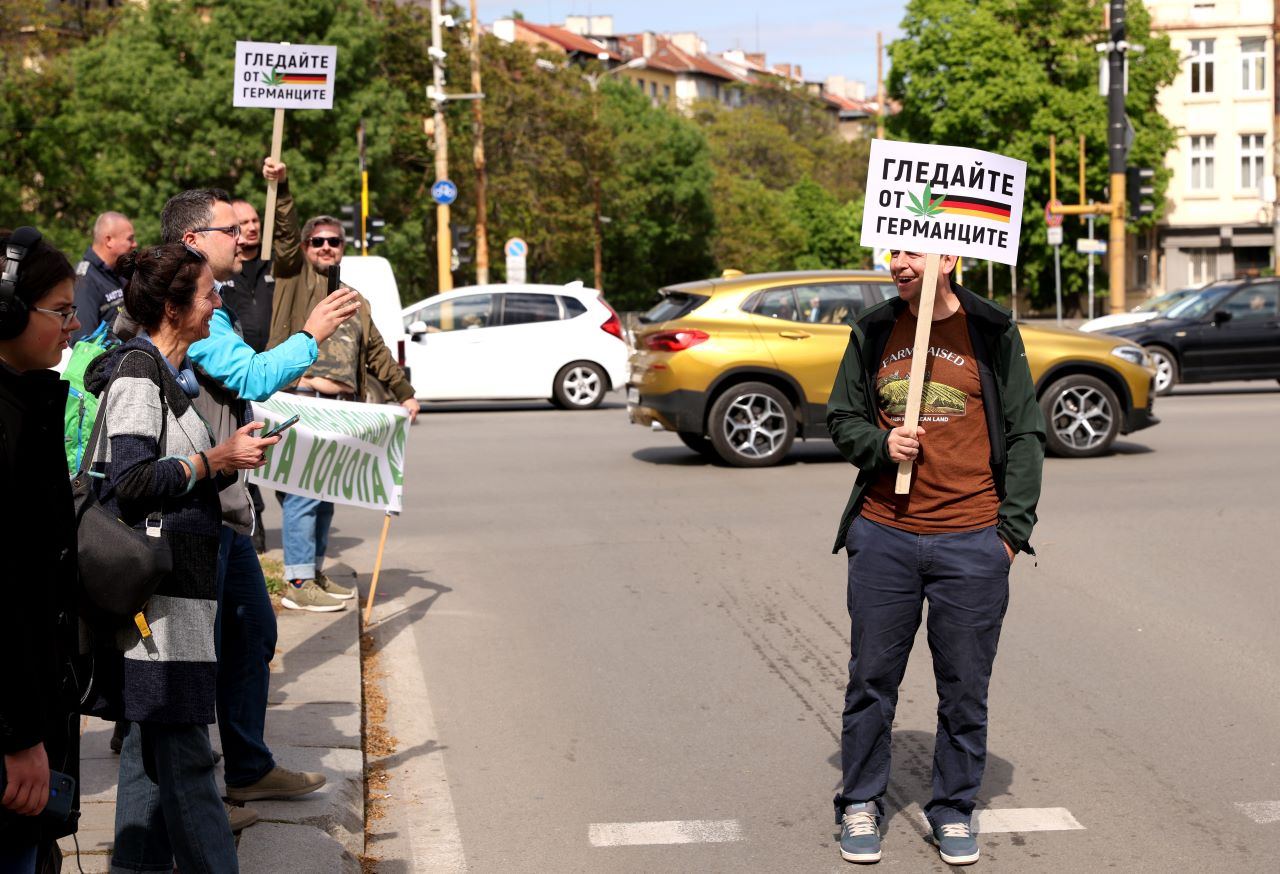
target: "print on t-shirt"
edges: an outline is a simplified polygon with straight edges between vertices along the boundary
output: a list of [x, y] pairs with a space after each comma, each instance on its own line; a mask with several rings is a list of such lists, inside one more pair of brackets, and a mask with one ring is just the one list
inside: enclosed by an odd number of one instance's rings
[[[901, 373], [896, 369], [880, 377], [876, 382], [880, 408], [885, 415], [900, 423], [904, 420], [908, 394], [910, 363], [913, 353], [913, 347], [907, 346], [885, 357], [882, 362], [881, 374], [896, 361], [905, 361], [905, 372]], [[945, 383], [933, 381], [933, 366], [926, 367], [921, 406], [921, 422], [947, 422], [951, 416], [962, 416], [966, 414], [968, 396], [965, 391]], [[963, 368], [966, 362], [964, 356], [938, 346], [930, 346], [928, 352], [931, 360], [941, 359], [951, 362], [956, 368]]]

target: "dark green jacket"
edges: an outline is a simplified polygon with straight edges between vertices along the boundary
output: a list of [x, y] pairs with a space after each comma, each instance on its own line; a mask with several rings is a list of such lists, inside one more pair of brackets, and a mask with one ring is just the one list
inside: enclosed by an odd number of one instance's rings
[[[991, 449], [990, 462], [1000, 502], [997, 531], [1014, 550], [1034, 554], [1029, 542], [1040, 492], [1045, 439], [1045, 420], [1037, 402], [1021, 336], [1008, 311], [958, 286], [952, 285], [966, 317], [979, 375]], [[890, 460], [887, 448], [888, 432], [878, 423], [875, 381], [885, 346], [898, 316], [908, 307], [903, 300], [895, 298], [865, 310], [852, 324], [851, 336], [827, 405], [827, 424], [835, 445], [860, 470], [841, 521], [833, 553], [843, 548], [849, 526], [859, 511], [867, 488], [878, 475], [893, 476], [898, 465]]]

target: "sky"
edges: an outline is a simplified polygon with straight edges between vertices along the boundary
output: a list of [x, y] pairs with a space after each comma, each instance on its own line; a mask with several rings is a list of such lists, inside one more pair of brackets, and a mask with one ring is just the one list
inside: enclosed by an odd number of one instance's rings
[[819, 81], [834, 74], [865, 81], [869, 95], [873, 94], [876, 71], [876, 33], [882, 31], [887, 43], [899, 35], [898, 26], [904, 16], [905, 0], [739, 0], [538, 0], [477, 0], [478, 16], [485, 24], [519, 10], [531, 23], [562, 24], [567, 14], [613, 15], [615, 33], [697, 31], [712, 53], [738, 48], [766, 53], [768, 63], [800, 63], [805, 79]]

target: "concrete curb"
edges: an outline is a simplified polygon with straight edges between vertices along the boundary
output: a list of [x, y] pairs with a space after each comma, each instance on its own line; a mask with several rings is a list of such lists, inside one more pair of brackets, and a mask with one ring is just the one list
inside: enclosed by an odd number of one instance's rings
[[[263, 801], [247, 804], [259, 813], [261, 821], [241, 834], [239, 853], [242, 874], [275, 874], [282, 871], [317, 871], [359, 874], [358, 856], [364, 851], [364, 765], [362, 743], [362, 697], [357, 599], [340, 613], [321, 614], [284, 611], [278, 618], [279, 635], [266, 720], [266, 738], [278, 765], [294, 770], [320, 771], [328, 778], [324, 788], [292, 801]], [[111, 724], [89, 718], [81, 739], [81, 783], [80, 862], [86, 874], [106, 873], [114, 834], [115, 788], [119, 758], [108, 751]], [[65, 856], [75, 856], [74, 842], [69, 837], [60, 842]], [[63, 870], [75, 870], [75, 859], [66, 859]], [[214, 747], [219, 748], [217, 729], [210, 727]]]

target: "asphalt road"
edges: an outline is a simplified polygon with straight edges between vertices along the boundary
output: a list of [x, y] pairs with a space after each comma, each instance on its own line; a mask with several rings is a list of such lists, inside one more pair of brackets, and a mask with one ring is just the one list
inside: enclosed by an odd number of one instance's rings
[[[711, 465], [667, 435], [629, 426], [620, 402], [594, 412], [568, 414], [540, 404], [431, 406], [410, 438], [407, 511], [394, 523], [379, 595], [404, 607], [380, 632], [417, 652], [390, 668], [411, 691], [392, 701], [393, 720], [428, 736], [396, 758], [404, 769], [391, 804], [417, 797], [412, 763], [433, 767], [435, 800], [389, 818], [381, 845], [385, 872], [446, 869], [409, 859], [405, 845], [415, 828], [419, 856], [445, 833], [458, 835], [466, 870], [476, 872], [787, 872], [852, 870], [839, 859], [830, 802], [838, 775], [838, 730], [847, 655], [843, 557], [830, 554], [836, 523], [855, 473], [826, 442], [798, 445], [788, 465], [754, 472]], [[990, 760], [979, 806], [1022, 818], [1022, 831], [988, 829], [980, 838], [984, 871], [1269, 872], [1280, 870], [1280, 578], [1268, 556], [1280, 533], [1280, 390], [1272, 382], [1181, 389], [1155, 406], [1162, 425], [1120, 440], [1108, 458], [1048, 461], [1033, 558], [1020, 555], [991, 692]], [[924, 838], [920, 807], [927, 799], [935, 704], [928, 650], [920, 636], [901, 692], [882, 870], [946, 870]], [[362, 572], [370, 569], [381, 517], [340, 507], [333, 545]], [[684, 843], [617, 845], [657, 839]]]

